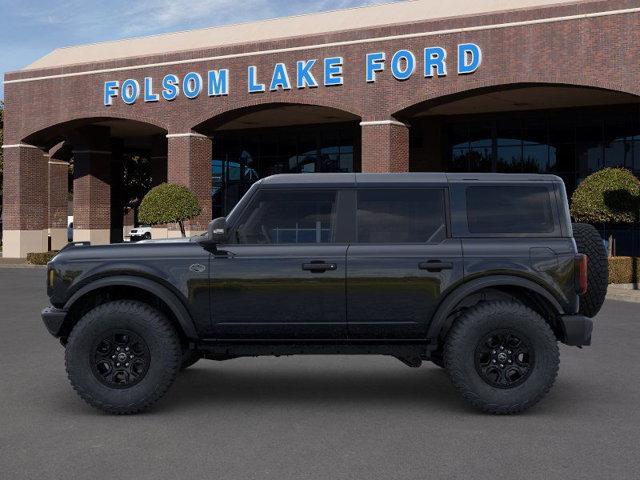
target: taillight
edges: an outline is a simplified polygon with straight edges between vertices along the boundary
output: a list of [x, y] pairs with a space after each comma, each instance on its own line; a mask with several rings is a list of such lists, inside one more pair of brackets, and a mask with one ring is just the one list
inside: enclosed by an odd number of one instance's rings
[[575, 256], [575, 260], [576, 290], [579, 295], [583, 295], [587, 292], [588, 286], [588, 275], [587, 271], [588, 263], [588, 255], [580, 254]]

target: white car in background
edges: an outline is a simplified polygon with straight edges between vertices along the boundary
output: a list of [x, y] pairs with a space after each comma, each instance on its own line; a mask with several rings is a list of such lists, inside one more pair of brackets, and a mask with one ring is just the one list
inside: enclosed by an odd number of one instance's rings
[[147, 240], [151, 239], [151, 227], [143, 225], [132, 229], [130, 232], [130, 242], [136, 242], [142, 240]]

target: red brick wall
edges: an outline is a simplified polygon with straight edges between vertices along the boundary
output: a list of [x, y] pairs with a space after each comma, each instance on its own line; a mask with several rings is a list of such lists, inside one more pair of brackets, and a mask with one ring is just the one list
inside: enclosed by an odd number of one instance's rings
[[48, 164], [48, 173], [49, 184], [48, 188], [49, 194], [49, 227], [56, 228], [67, 228], [67, 216], [68, 174], [69, 166], [66, 162], [62, 162], [51, 160]]
[[[364, 120], [384, 120], [414, 104], [479, 88], [516, 83], [556, 83], [599, 87], [639, 94], [640, 14], [630, 13], [546, 23], [353, 44], [210, 61], [195, 61], [183, 64], [7, 84], [5, 89], [6, 105], [5, 142], [16, 143], [43, 129], [74, 119], [106, 116], [146, 121], [174, 133], [186, 132], [208, 119], [238, 108], [264, 103], [285, 102], [331, 106], [356, 114]], [[637, 1], [607, 0], [512, 12], [415, 23], [316, 36], [172, 54], [160, 57], [133, 58], [104, 63], [6, 74], [6, 80], [78, 71], [229, 54], [331, 42], [469, 27], [626, 8], [637, 7]], [[182, 95], [172, 102], [125, 104], [117, 98], [111, 107], [104, 107], [101, 93], [104, 80], [134, 78], [142, 82], [144, 76], [152, 76], [157, 84], [165, 74], [174, 73], [181, 77], [188, 71], [197, 71], [204, 75], [209, 68], [228, 68], [232, 77], [229, 96], [212, 98], [204, 94], [192, 101]], [[424, 47], [438, 45], [446, 48], [451, 61], [455, 60], [456, 45], [463, 42], [475, 42], [482, 48], [484, 60], [479, 70], [472, 75], [457, 75], [454, 63], [449, 63], [449, 76], [425, 79], [421, 74], [420, 63], [414, 76], [403, 82], [396, 81], [387, 70], [379, 74], [377, 82], [366, 84], [365, 79], [365, 53], [385, 50], [388, 59], [399, 48], [411, 49], [419, 60]], [[291, 75], [295, 70], [295, 60], [338, 55], [344, 56], [344, 85], [318, 88], [250, 94], [246, 90], [247, 65], [256, 65], [266, 82], [275, 62], [285, 62]], [[48, 139], [50, 131], [30, 138]]]
[[40, 150], [36, 148], [20, 147], [18, 148], [8, 148], [4, 150], [3, 229], [8, 230], [37, 230], [47, 228], [48, 216], [47, 202], [48, 190], [48, 157]]

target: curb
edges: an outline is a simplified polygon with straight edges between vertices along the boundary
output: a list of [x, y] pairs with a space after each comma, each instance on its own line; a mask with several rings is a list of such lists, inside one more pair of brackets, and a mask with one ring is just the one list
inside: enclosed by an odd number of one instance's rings
[[0, 269], [6, 268], [9, 269], [45, 269], [47, 265], [43, 265], [21, 264], [1, 264], [0, 262]]

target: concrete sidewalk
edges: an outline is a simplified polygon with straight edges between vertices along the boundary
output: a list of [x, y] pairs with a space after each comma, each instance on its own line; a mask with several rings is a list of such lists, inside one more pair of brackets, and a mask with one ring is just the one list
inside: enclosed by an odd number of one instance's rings
[[607, 299], [631, 302], [640, 303], [640, 284], [609, 284], [607, 292]]
[[47, 266], [34, 265], [27, 263], [26, 259], [22, 258], [4, 258], [0, 257], [0, 268], [44, 268]]

